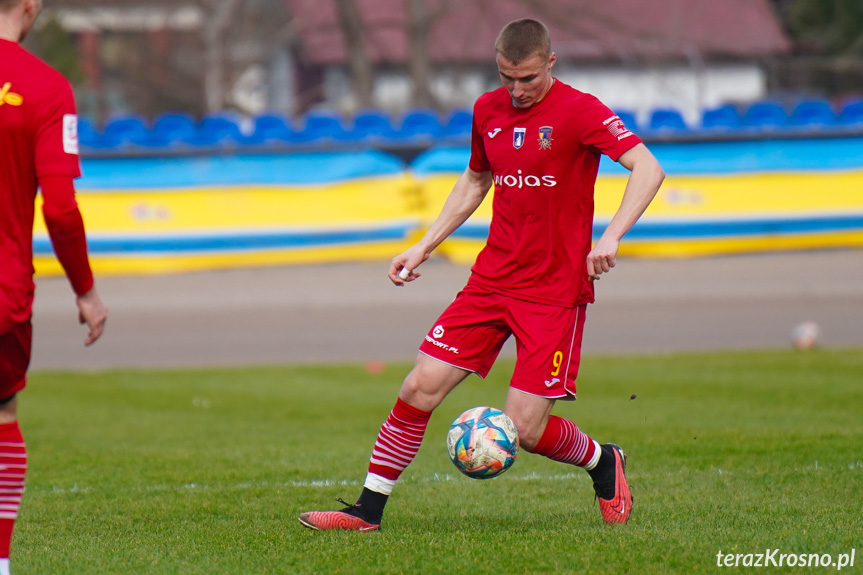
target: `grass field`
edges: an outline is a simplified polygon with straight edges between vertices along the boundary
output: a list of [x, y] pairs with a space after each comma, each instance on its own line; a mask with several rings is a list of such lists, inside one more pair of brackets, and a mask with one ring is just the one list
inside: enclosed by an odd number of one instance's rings
[[[863, 554], [863, 351], [769, 352], [691, 354], [644, 357], [589, 357], [582, 363], [577, 403], [558, 404], [555, 413], [572, 418], [597, 440], [619, 442], [630, 455], [629, 477], [636, 499], [632, 519], [626, 527], [602, 524], [586, 473], [524, 452], [507, 474], [487, 482], [461, 477], [447, 459], [444, 438], [449, 422], [464, 409], [478, 405], [502, 406], [511, 364], [502, 361], [485, 381], [471, 377], [433, 415], [424, 446], [393, 494], [381, 533], [320, 533], [302, 528], [295, 517], [304, 510], [338, 508], [337, 496], [352, 501], [359, 492], [376, 431], [389, 412], [407, 365], [390, 365], [379, 375], [359, 366], [339, 366], [79, 373], [34, 373], [20, 403], [20, 417], [30, 453], [28, 483], [13, 546], [14, 575], [123, 573], [172, 574], [356, 573], [692, 573], [751, 571], [747, 568], [717, 568], [717, 553], [814, 553], [838, 556], [856, 548], [855, 566], [842, 572], [861, 572]], [[769, 572], [810, 570], [770, 568]]]

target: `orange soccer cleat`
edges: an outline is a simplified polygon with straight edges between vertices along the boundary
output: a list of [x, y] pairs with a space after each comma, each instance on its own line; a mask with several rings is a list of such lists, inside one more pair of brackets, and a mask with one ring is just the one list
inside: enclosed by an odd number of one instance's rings
[[625, 476], [626, 462], [626, 455], [619, 446], [609, 443], [601, 446], [605, 454], [614, 455], [614, 467], [610, 466], [606, 476], [599, 480], [594, 480], [594, 489], [599, 503], [600, 511], [605, 522], [611, 524], [628, 522], [631, 512], [633, 499]]
[[301, 524], [308, 528], [321, 531], [330, 530], [369, 531], [376, 531], [380, 529], [380, 524], [367, 521], [360, 516], [359, 511], [359, 505], [351, 505], [340, 499], [338, 501], [346, 505], [345, 509], [337, 511], [312, 511], [301, 513], [298, 518]]

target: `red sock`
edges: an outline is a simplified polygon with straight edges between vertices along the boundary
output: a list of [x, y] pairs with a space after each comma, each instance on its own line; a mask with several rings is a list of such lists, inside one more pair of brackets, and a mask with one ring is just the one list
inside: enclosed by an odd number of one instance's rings
[[388, 418], [381, 428], [371, 457], [365, 486], [371, 490], [389, 495], [401, 473], [413, 460], [421, 444], [431, 413], [420, 410], [406, 403], [399, 398]]
[[27, 463], [26, 447], [17, 422], [0, 425], [0, 559], [9, 558], [12, 535], [24, 488], [24, 482]]
[[576, 426], [572, 421], [552, 415], [539, 442], [533, 450], [533, 452], [547, 457], [554, 460], [582, 467], [587, 466], [594, 456], [596, 448], [596, 443]]

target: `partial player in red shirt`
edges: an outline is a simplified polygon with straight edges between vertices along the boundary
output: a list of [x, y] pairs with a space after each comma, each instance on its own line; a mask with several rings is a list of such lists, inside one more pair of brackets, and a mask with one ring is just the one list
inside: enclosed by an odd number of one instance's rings
[[[556, 399], [574, 400], [586, 306], [594, 300], [593, 282], [615, 266], [620, 240], [646, 210], [664, 180], [664, 172], [646, 146], [603, 103], [556, 80], [551, 73], [555, 60], [547, 28], [539, 21], [524, 18], [505, 25], [496, 42], [496, 60], [503, 87], [480, 97], [475, 103], [470, 164], [454, 186], [434, 224], [416, 245], [393, 259], [388, 276], [397, 287], [420, 278], [416, 270], [444, 240], [470, 217], [494, 185], [493, 212], [487, 244], [478, 256], [467, 284], [426, 335], [415, 365], [403, 383], [395, 406], [377, 437], [362, 493], [356, 503], [338, 511], [301, 513], [300, 522], [313, 529], [378, 530], [386, 502], [398, 478], [417, 453], [432, 411], [472, 372], [485, 377], [507, 338], [516, 337], [517, 359], [504, 409], [518, 429], [521, 447], [560, 462], [585, 468], [592, 479], [603, 519], [610, 524], [628, 522], [632, 499], [625, 475], [626, 456], [616, 444], [599, 444], [568, 420], [551, 414]], [[599, 240], [591, 248], [594, 206], [594, 187], [601, 154], [605, 154], [631, 171], [620, 207]]]
[[107, 312], [95, 288], [88, 258], [84, 226], [76, 201], [73, 180], [80, 175], [77, 145], [77, 119], [71, 86], [60, 74], [18, 45], [31, 29], [42, 8], [41, 0], [0, 0], [0, 485], [0, 575], [8, 575], [10, 541], [23, 490], [27, 459], [25, 446], [17, 420], [17, 394], [25, 387], [31, 347], [31, 316], [34, 293], [32, 253], [36, 191], [41, 188], [43, 199], [43, 215], [54, 249], [75, 293], [80, 322], [90, 328], [84, 345], [94, 343], [103, 333]]

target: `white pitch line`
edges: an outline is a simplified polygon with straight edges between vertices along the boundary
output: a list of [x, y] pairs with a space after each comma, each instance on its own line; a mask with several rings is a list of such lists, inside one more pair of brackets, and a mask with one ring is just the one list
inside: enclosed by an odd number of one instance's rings
[[[194, 482], [174, 485], [152, 485], [134, 488], [133, 491], [226, 490], [238, 490], [268, 488], [326, 488], [338, 486], [361, 486], [363, 481], [355, 479], [311, 479], [309, 480], [290, 480], [282, 482], [243, 482], [227, 485], [219, 484], [215, 485], [203, 484]], [[507, 475], [505, 481], [541, 481], [545, 482], [575, 479], [584, 476], [581, 472], [570, 472], [558, 474], [541, 474], [532, 472], [524, 475]], [[435, 473], [431, 475], [417, 478], [402, 478], [399, 483], [408, 484], [447, 483], [468, 479], [459, 474]], [[29, 486], [26, 490], [32, 493], [51, 493], [55, 494], [76, 493], [88, 493], [99, 491], [91, 487], [76, 484], [70, 487], [60, 487], [56, 486], [44, 487]], [[643, 479], [660, 476], [678, 476], [679, 472], [671, 473], [666, 471], [655, 473], [639, 473], [639, 478]], [[795, 468], [794, 471], [821, 471], [827, 469], [819, 463], [801, 468]], [[846, 465], [848, 469], [854, 471], [863, 469], [863, 461], [858, 460]], [[704, 470], [710, 474], [715, 473], [723, 475], [735, 472], [719, 468]]]

